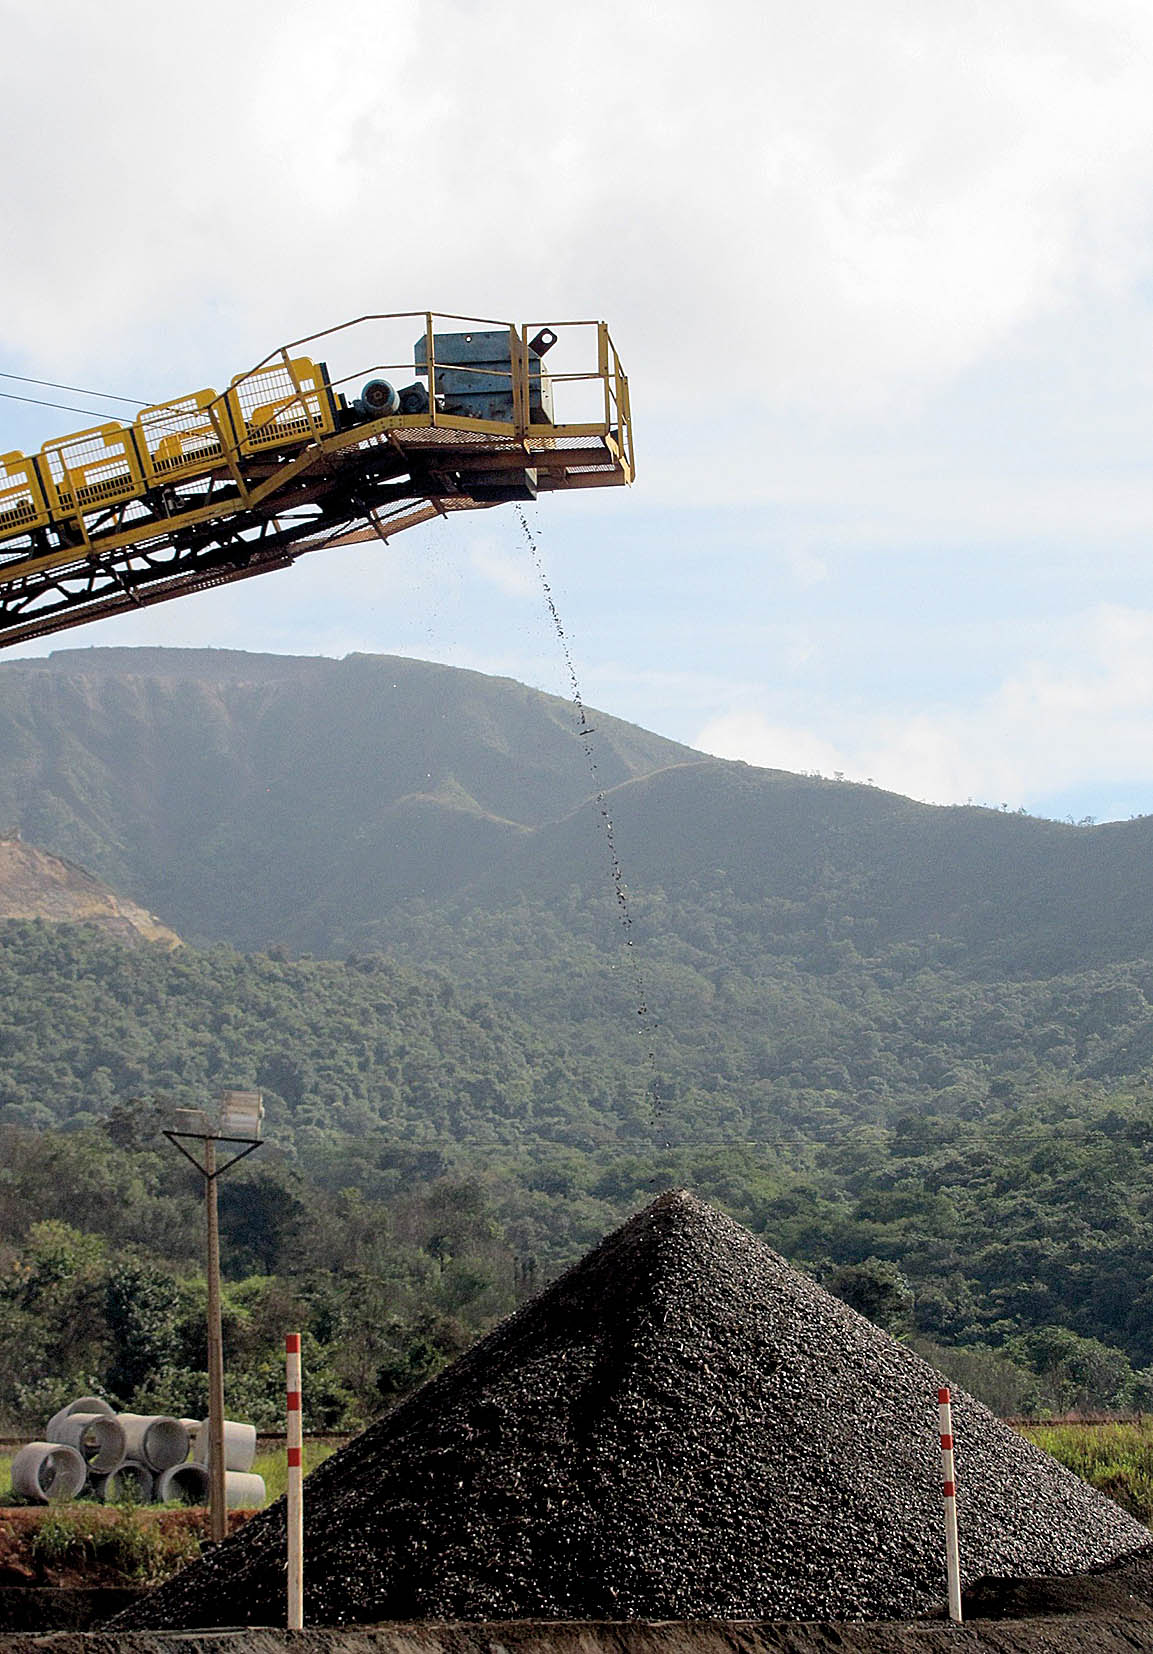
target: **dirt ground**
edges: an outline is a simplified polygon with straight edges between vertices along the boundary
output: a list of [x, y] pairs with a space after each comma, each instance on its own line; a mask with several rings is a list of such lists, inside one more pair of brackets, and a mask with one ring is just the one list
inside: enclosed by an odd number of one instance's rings
[[397, 1624], [376, 1628], [287, 1631], [250, 1627], [235, 1631], [79, 1633], [0, 1637], [0, 1654], [1128, 1654], [1153, 1652], [1153, 1619], [1114, 1620], [1095, 1617], [1070, 1616], [1026, 1621], [978, 1621], [962, 1626], [926, 1623], [894, 1624], [816, 1623], [781, 1625], [747, 1622], [492, 1622], [481, 1624]]

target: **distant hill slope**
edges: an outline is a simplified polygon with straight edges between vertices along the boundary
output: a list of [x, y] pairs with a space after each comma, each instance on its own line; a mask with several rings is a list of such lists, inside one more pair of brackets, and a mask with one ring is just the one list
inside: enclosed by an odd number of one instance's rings
[[[323, 950], [351, 918], [378, 917], [417, 894], [434, 901], [467, 883], [530, 831], [576, 807], [593, 789], [569, 703], [506, 680], [396, 657], [356, 656], [340, 661], [207, 650], [78, 650], [0, 665], [0, 821], [17, 825], [28, 839], [78, 861], [173, 919], [185, 935], [257, 947], [277, 938]], [[599, 779], [606, 787], [697, 754], [626, 723], [597, 714]]]
[[[811, 963], [822, 950], [834, 961], [838, 942], [866, 957], [899, 942], [950, 942], [956, 959], [985, 974], [1026, 972], [1040, 976], [1153, 955], [1153, 817], [1087, 828], [981, 808], [928, 806], [874, 787], [827, 781], [715, 759], [668, 768], [623, 784], [609, 794], [615, 842], [641, 912], [655, 892], [661, 892], [663, 921], [688, 938], [705, 914], [729, 962], [804, 936]], [[525, 901], [546, 906], [573, 884], [613, 906], [597, 806], [586, 803], [562, 822], [544, 826], [471, 885], [456, 906], [492, 911]]]
[[[0, 818], [55, 853], [74, 859], [172, 921], [186, 937], [256, 948], [277, 940], [324, 955], [380, 945], [490, 981], [493, 971], [515, 976], [557, 927], [603, 951], [619, 943], [617, 902], [600, 813], [569, 703], [511, 681], [400, 658], [355, 655], [342, 661], [205, 650], [80, 650], [0, 666]], [[1088, 829], [978, 808], [934, 808], [873, 788], [718, 761], [597, 712], [596, 760], [641, 941], [658, 969], [675, 960], [716, 977], [782, 956], [819, 975], [907, 944], [965, 974], [1043, 976], [1153, 957], [1153, 817]]]
[[178, 946], [181, 939], [157, 918], [77, 866], [26, 843], [16, 836], [0, 837], [0, 919], [43, 919], [54, 923], [91, 924], [121, 940], [144, 940]]

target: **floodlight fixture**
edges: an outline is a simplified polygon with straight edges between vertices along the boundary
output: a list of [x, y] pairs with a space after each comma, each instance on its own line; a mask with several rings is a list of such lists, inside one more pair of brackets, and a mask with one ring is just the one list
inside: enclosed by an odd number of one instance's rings
[[221, 1096], [219, 1121], [221, 1138], [239, 1141], [259, 1141], [261, 1137], [264, 1112], [262, 1094], [257, 1091], [225, 1090]]

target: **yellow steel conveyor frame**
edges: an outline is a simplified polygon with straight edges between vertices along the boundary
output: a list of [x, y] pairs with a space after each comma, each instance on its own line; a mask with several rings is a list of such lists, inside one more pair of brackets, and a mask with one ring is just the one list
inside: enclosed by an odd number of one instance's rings
[[[605, 324], [586, 322], [523, 326], [426, 312], [364, 317], [280, 348], [221, 393], [205, 389], [143, 408], [130, 425], [104, 424], [47, 442], [37, 455], [0, 454], [0, 647], [116, 613], [283, 567], [308, 551], [393, 535], [438, 515], [556, 491], [629, 484], [634, 468], [627, 380]], [[416, 371], [428, 382], [423, 407], [379, 413], [351, 395], [367, 382]], [[494, 365], [472, 360], [472, 340], [497, 340], [501, 359]], [[333, 380], [319, 349], [357, 364]], [[421, 328], [413, 356], [397, 359], [394, 341]], [[453, 398], [440, 387], [467, 384], [483, 394]], [[556, 372], [541, 359], [555, 341], [562, 343]], [[575, 420], [562, 418], [566, 401], [579, 403]], [[495, 405], [504, 417], [484, 416]]]

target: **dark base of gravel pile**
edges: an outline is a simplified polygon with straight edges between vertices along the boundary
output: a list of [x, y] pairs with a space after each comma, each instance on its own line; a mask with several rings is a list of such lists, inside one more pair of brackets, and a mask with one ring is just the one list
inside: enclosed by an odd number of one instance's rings
[[[406, 1620], [894, 1620], [931, 1613], [945, 1597], [936, 1395], [939, 1375], [721, 1214], [682, 1192], [663, 1196], [407, 1402], [322, 1465], [306, 1482], [306, 1623], [329, 1625]], [[955, 1396], [962, 1557], [966, 1580], [1072, 1575], [1147, 1549], [1149, 1532], [966, 1396]], [[285, 1514], [281, 1503], [114, 1621], [119, 1628], [284, 1624]]]
[[274, 1628], [74, 1635], [0, 1638], [0, 1654], [959, 1654], [1146, 1654], [1153, 1654], [1153, 1616], [1112, 1618], [1077, 1616], [1060, 1619], [974, 1621], [961, 1627], [924, 1621], [900, 1623], [838, 1622], [773, 1623], [759, 1622], [408, 1622], [375, 1627], [309, 1628], [297, 1633]]
[[103, 1623], [144, 1594], [140, 1587], [83, 1587], [61, 1588], [41, 1586], [0, 1586], [0, 1634], [19, 1631], [36, 1633], [61, 1630], [84, 1630]]
[[966, 1622], [989, 1620], [1012, 1621], [1073, 1615], [1115, 1619], [1144, 1618], [1153, 1623], [1153, 1545], [1136, 1555], [1083, 1574], [1032, 1579], [987, 1578], [976, 1581], [963, 1592], [963, 1614]]

